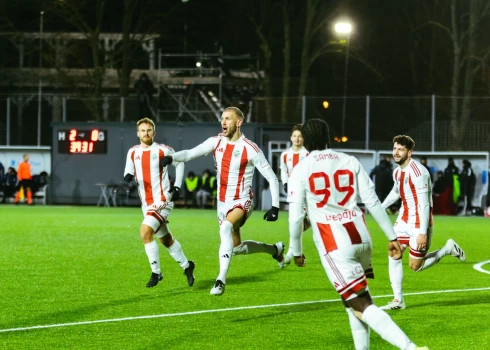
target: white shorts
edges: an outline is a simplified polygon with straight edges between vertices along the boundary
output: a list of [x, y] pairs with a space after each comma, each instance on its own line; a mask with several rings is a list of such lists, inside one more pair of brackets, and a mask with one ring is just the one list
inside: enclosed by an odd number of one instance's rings
[[429, 227], [427, 234], [427, 242], [426, 249], [422, 251], [417, 250], [417, 237], [420, 230], [415, 228], [414, 224], [408, 224], [401, 220], [397, 220], [394, 226], [394, 230], [397, 235], [397, 237], [399, 244], [405, 246], [409, 246], [410, 256], [415, 259], [423, 259], [427, 253], [429, 249], [431, 244], [432, 232], [432, 227]]
[[149, 226], [153, 229], [155, 233], [158, 231], [161, 226], [168, 223], [168, 219], [167, 219], [171, 212], [173, 208], [174, 204], [173, 202], [156, 202], [149, 206], [142, 205], [142, 210], [144, 215], [144, 219], [142, 224]]
[[217, 208], [217, 212], [219, 224], [226, 220], [228, 213], [237, 208], [243, 209], [244, 213], [244, 217], [241, 223], [240, 222], [240, 227], [244, 225], [247, 219], [252, 215], [253, 209], [253, 204], [252, 199], [240, 199], [242, 200], [237, 200], [230, 202], [224, 202], [218, 201]]

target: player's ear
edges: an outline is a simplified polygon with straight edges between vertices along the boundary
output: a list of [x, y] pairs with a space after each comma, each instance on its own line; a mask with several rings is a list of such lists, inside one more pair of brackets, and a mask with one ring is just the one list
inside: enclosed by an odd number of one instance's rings
[[237, 122], [237, 126], [239, 127], [243, 124], [243, 120], [239, 119]]

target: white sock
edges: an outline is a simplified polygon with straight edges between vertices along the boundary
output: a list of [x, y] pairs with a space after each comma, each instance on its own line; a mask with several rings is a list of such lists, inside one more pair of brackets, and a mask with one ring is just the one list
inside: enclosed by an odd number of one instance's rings
[[356, 350], [368, 350], [370, 346], [370, 330], [368, 325], [357, 318], [354, 312], [351, 308], [345, 308], [348, 315], [350, 325], [355, 347]]
[[435, 251], [428, 253], [424, 258], [424, 262], [422, 266], [416, 271], [418, 272], [424, 270], [436, 264], [445, 256], [450, 254], [451, 253], [450, 249], [449, 252], [445, 246]]
[[404, 350], [410, 345], [411, 341], [407, 336], [398, 326], [391, 318], [388, 314], [376, 306], [377, 305], [372, 304], [365, 309], [362, 315], [362, 320], [385, 340], [394, 346], [400, 349]]
[[182, 250], [180, 243], [174, 238], [174, 243], [171, 247], [167, 248], [167, 249], [169, 253], [180, 266], [184, 269], [190, 266], [188, 260]]
[[233, 249], [233, 255], [240, 255], [260, 253], [267, 253], [273, 255], [275, 255], [277, 251], [274, 244], [267, 244], [254, 241], [248, 240], [243, 242], [238, 246]]
[[221, 280], [226, 285], [226, 278], [227, 274], [231, 261], [233, 249], [233, 243], [232, 234], [233, 226], [230, 222], [225, 220], [221, 225], [220, 230], [220, 235], [221, 241], [219, 251], [220, 272], [217, 279]]
[[150, 243], [144, 244], [146, 254], [147, 254], [151, 268], [152, 272], [155, 273], [161, 273], [160, 266], [160, 260], [159, 251], [157, 243], [154, 240]]
[[392, 288], [394, 294], [394, 298], [401, 302], [403, 299], [402, 283], [403, 281], [403, 269], [402, 260], [396, 260], [389, 256], [389, 275]]

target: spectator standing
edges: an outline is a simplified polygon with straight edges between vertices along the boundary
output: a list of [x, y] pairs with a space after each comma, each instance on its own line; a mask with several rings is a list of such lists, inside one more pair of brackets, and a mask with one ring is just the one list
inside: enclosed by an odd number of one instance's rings
[[440, 195], [444, 192], [445, 188], [444, 178], [443, 175], [444, 175], [442, 171], [438, 171], [437, 174], [437, 178], [434, 184], [433, 189], [433, 195], [437, 195], [436, 196]]
[[135, 83], [134, 88], [136, 90], [138, 103], [138, 110], [139, 118], [152, 117], [156, 116], [152, 108], [153, 95], [156, 90], [148, 75], [146, 73], [142, 73], [139, 78]]
[[189, 171], [186, 178], [184, 182], [185, 186], [184, 200], [184, 204], [187, 208], [187, 201], [190, 200], [191, 202], [191, 208], [196, 208], [197, 206], [197, 197], [196, 197], [199, 185], [199, 179], [198, 179], [193, 171]]
[[472, 201], [474, 196], [476, 183], [476, 177], [473, 171], [471, 162], [465, 159], [462, 163], [463, 163], [463, 167], [460, 176], [459, 174], [460, 184], [460, 195], [463, 201], [463, 208], [461, 212], [462, 215], [468, 215], [472, 208]]
[[392, 169], [389, 163], [386, 159], [382, 159], [379, 164], [372, 170], [369, 176], [374, 183], [375, 187], [376, 194], [381, 202], [387, 197], [391, 190], [394, 184], [393, 179]]
[[23, 160], [19, 165], [17, 172], [17, 175], [19, 183], [19, 187], [13, 203], [18, 204], [20, 199], [21, 189], [23, 189], [25, 197], [27, 198], [27, 204], [30, 205], [32, 204], [32, 183], [31, 166], [29, 162], [29, 155], [24, 153]]
[[199, 185], [199, 189], [196, 194], [197, 202], [197, 206], [202, 209], [205, 208], [206, 204], [208, 200], [213, 194], [215, 182], [215, 177], [212, 177], [209, 170], [205, 170], [202, 175]]

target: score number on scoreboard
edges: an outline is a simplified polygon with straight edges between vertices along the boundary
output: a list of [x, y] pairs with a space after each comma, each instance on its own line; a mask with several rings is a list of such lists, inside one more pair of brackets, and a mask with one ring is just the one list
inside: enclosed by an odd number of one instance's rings
[[103, 154], [107, 153], [107, 130], [92, 129], [88, 130], [83, 129], [72, 129], [68, 130], [58, 130], [58, 152], [66, 154]]

